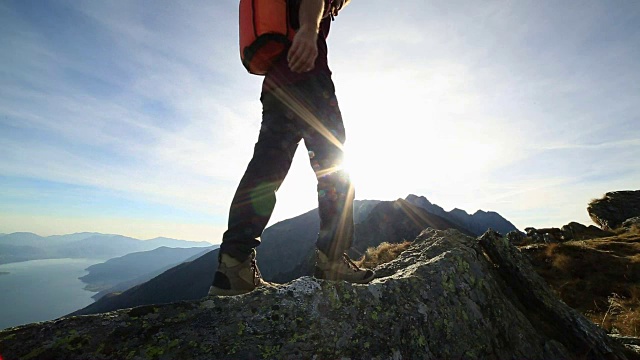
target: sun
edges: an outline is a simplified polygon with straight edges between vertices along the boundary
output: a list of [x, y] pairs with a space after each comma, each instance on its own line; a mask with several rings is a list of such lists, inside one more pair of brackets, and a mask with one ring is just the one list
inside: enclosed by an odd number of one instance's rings
[[384, 78], [389, 89], [402, 89], [382, 91], [377, 87], [366, 85], [367, 79], [356, 79], [353, 91], [346, 94], [340, 103], [347, 132], [347, 140], [345, 146], [345, 168], [350, 174], [355, 185], [357, 198], [394, 199], [422, 189], [437, 188], [443, 191], [457, 191], [468, 183], [470, 178], [494, 166], [501, 154], [500, 145], [487, 140], [481, 133], [483, 124], [473, 124], [472, 118], [466, 116], [468, 100], [463, 97], [458, 101], [442, 94], [438, 95], [447, 101], [436, 102], [426, 99], [425, 94], [436, 90], [422, 89], [408, 79], [407, 78]]

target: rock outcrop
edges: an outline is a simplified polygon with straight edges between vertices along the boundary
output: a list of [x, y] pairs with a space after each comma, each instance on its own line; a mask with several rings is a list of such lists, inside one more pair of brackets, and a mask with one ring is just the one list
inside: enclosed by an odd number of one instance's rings
[[563, 240], [563, 234], [561, 229], [557, 228], [544, 228], [538, 229], [531, 227], [526, 227], [525, 230], [527, 236], [531, 239], [533, 243], [550, 243], [559, 242]]
[[562, 232], [563, 240], [583, 240], [604, 237], [615, 235], [609, 231], [605, 231], [593, 225], [586, 226], [577, 222], [570, 222], [569, 224], [562, 226], [561, 230]]
[[[610, 236], [615, 235], [608, 231], [602, 230], [592, 225], [588, 226], [575, 222], [571, 222], [559, 228], [545, 228], [537, 229], [532, 227], [528, 227], [525, 229], [526, 235], [532, 243], [554, 243], [572, 240], [584, 240]], [[513, 243], [516, 245], [519, 243]]]
[[439, 231], [428, 229], [423, 232], [399, 258], [378, 268], [378, 278], [368, 285], [354, 285], [341, 282], [329, 282], [306, 277], [272, 288], [263, 288], [242, 296], [222, 298], [213, 297], [200, 300], [125, 309], [100, 315], [82, 316], [13, 328], [0, 332], [0, 355], [4, 360], [23, 359], [211, 359], [233, 358], [272, 359], [546, 359], [624, 359], [633, 357], [621, 344], [610, 338], [598, 327], [557, 299], [516, 248], [495, 233], [489, 231], [478, 240], [454, 230]]
[[510, 231], [505, 235], [510, 244], [515, 245], [521, 245], [526, 239], [525, 235], [519, 231]]
[[603, 198], [592, 200], [589, 204], [587, 210], [592, 220], [604, 230], [612, 230], [620, 227], [625, 220], [635, 217], [640, 216], [640, 189], [633, 191], [618, 191], [606, 193]]

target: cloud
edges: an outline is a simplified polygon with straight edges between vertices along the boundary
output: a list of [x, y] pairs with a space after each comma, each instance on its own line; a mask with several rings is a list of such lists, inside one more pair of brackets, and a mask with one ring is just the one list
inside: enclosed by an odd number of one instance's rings
[[[217, 213], [226, 211], [236, 179], [244, 168], [235, 158], [249, 157], [259, 121], [259, 104], [248, 105], [250, 96], [229, 80], [231, 56], [220, 57], [227, 50], [211, 42], [214, 38], [205, 33], [230, 32], [223, 24], [231, 23], [218, 3], [204, 7], [181, 6], [175, 9], [170, 1], [158, 6], [165, 9], [154, 21], [145, 22], [146, 9], [130, 3], [63, 2], [58, 4], [74, 16], [86, 15], [91, 20], [68, 25], [84, 25], [77, 32], [105, 41], [79, 51], [88, 56], [102, 46], [111, 46], [111, 51], [101, 52], [109, 58], [94, 61], [86, 57], [77, 57], [64, 50], [64, 44], [48, 43], [40, 23], [13, 20], [14, 37], [2, 39], [11, 43], [16, 62], [11, 70], [11, 79], [1, 89], [0, 111], [3, 115], [0, 124], [12, 137], [1, 137], [0, 141], [7, 151], [0, 162], [3, 174], [107, 188], [128, 193], [134, 197]], [[110, 91], [87, 87], [91, 79], [99, 79]], [[245, 76], [237, 60], [233, 59], [237, 74]], [[202, 21], [208, 16], [216, 21]], [[105, 62], [117, 68], [104, 67]]]
[[[360, 169], [353, 173], [359, 198], [397, 198], [413, 192], [444, 206], [498, 211], [522, 224], [562, 220], [582, 216], [583, 196], [592, 197], [621, 186], [632, 187], [637, 176], [640, 104], [640, 31], [637, 26], [638, 7], [587, 1], [579, 7], [530, 1], [506, 4], [498, 0], [483, 3], [367, 0], [349, 5], [333, 24], [330, 39], [330, 60], [347, 129], [348, 158]], [[5, 176], [33, 178], [69, 184], [110, 190], [122, 197], [194, 211], [217, 219], [225, 215], [233, 192], [252, 153], [260, 122], [260, 77], [248, 76], [239, 61], [237, 45], [237, 3], [230, 1], [200, 1], [185, 3], [167, 1], [109, 2], [62, 0], [34, 6], [24, 3], [0, 3], [0, 46], [11, 51], [0, 52], [0, 145], [3, 149], [0, 170]], [[305, 155], [297, 155], [290, 174], [278, 196], [279, 202], [273, 221], [296, 215], [315, 206], [314, 179]]]

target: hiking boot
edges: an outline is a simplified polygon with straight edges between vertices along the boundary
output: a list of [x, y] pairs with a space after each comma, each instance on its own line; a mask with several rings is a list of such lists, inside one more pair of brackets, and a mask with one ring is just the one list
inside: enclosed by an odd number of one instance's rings
[[352, 283], [358, 283], [362, 284], [370, 282], [374, 278], [375, 274], [372, 270], [359, 268], [345, 253], [341, 258], [334, 260], [329, 259], [322, 251], [317, 250], [317, 259], [315, 269], [314, 277], [321, 279], [332, 280], [343, 280]]
[[242, 262], [227, 254], [221, 253], [219, 260], [219, 265], [208, 293], [209, 296], [230, 296], [243, 294], [251, 292], [257, 287], [271, 285], [262, 279], [260, 272], [257, 265], [255, 249], [246, 260]]

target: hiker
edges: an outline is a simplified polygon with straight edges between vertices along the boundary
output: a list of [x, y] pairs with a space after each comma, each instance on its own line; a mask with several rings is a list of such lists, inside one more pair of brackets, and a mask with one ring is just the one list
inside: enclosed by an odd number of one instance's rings
[[269, 285], [262, 279], [256, 263], [256, 248], [260, 243], [260, 237], [270, 218], [276, 202], [276, 194], [290, 167], [299, 142], [304, 139], [311, 165], [316, 175], [320, 226], [317, 242], [315, 277], [333, 280], [343, 280], [354, 283], [367, 283], [375, 277], [373, 271], [359, 268], [344, 254], [351, 245], [354, 236], [353, 207], [354, 191], [347, 173], [341, 168], [345, 131], [328, 65], [326, 40], [332, 20], [350, 0], [288, 0], [298, 10], [292, 12], [292, 22], [299, 22], [299, 27], [290, 46], [267, 71], [263, 84], [261, 98], [263, 108], [261, 128], [253, 156], [237, 189], [230, 208], [228, 227], [220, 247], [219, 265], [208, 295], [236, 295], [249, 292], [260, 286]]

